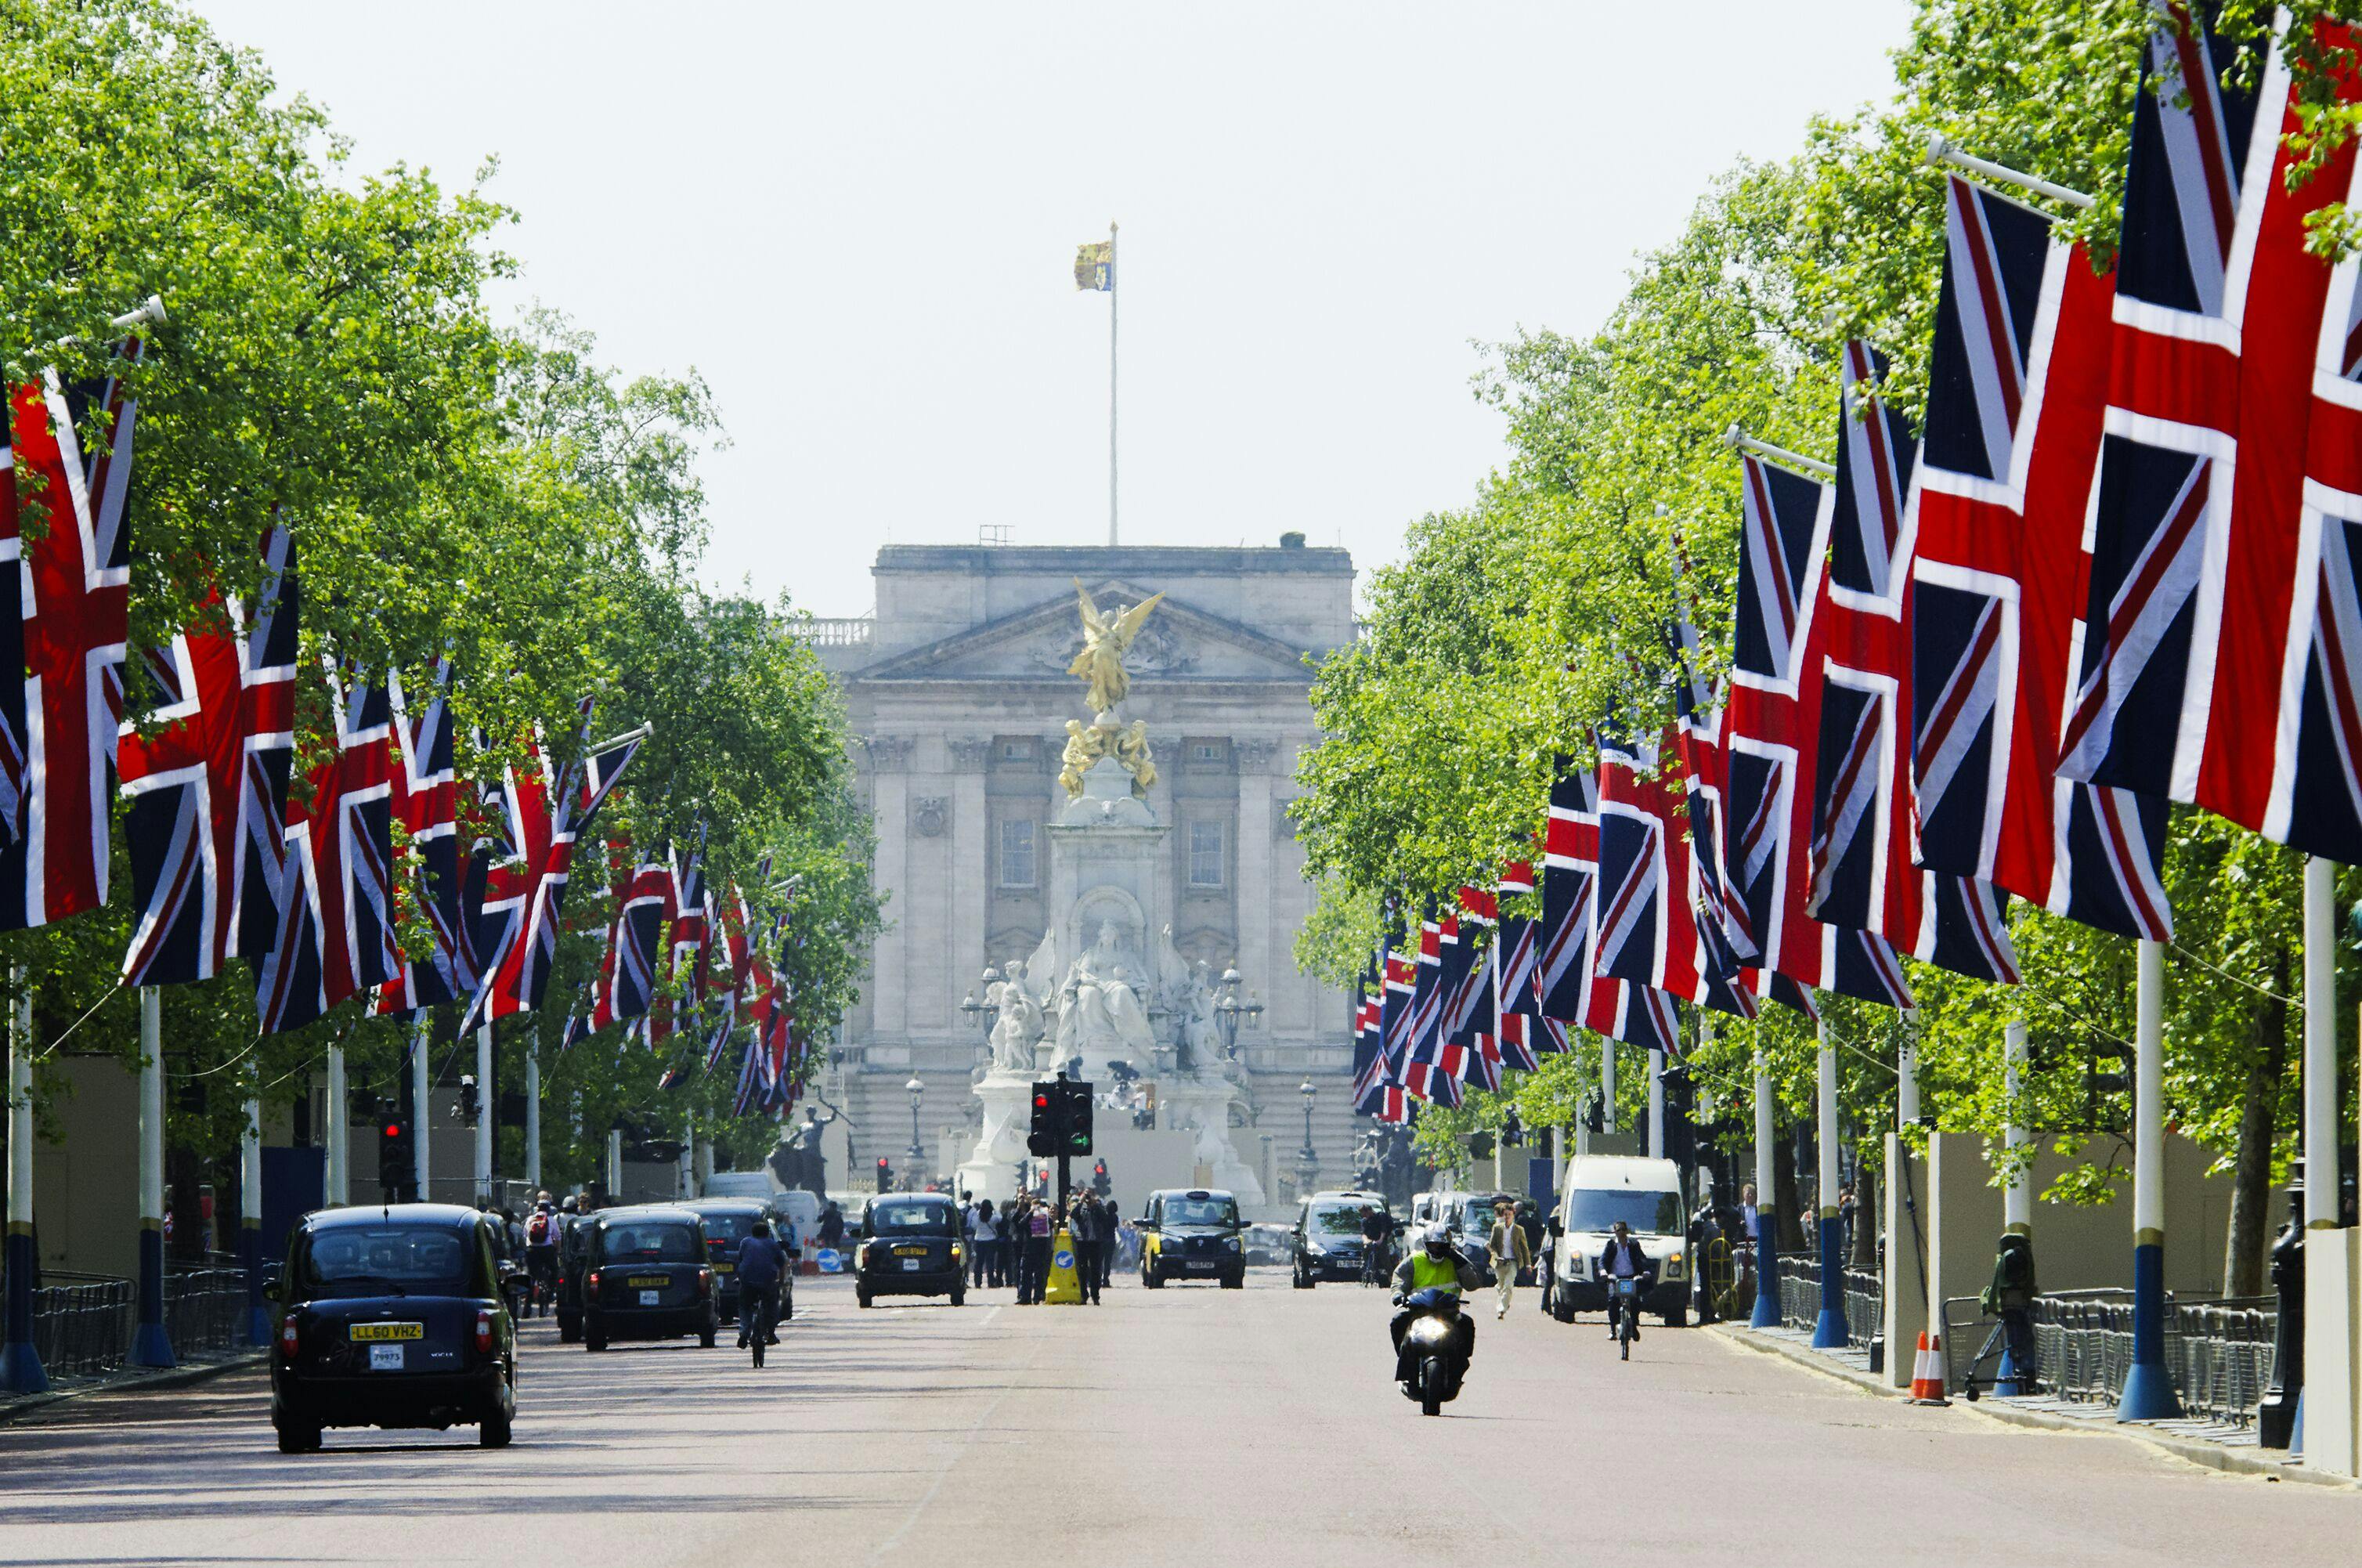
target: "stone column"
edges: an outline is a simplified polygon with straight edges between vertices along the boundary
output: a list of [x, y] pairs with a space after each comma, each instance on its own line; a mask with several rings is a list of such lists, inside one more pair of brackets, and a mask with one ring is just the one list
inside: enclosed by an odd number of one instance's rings
[[[906, 774], [914, 741], [910, 736], [872, 736], [866, 743], [873, 774], [872, 806], [877, 834], [876, 885], [880, 893], [890, 894], [889, 911], [907, 911], [910, 896], [907, 887], [908, 781]], [[869, 993], [875, 1035], [888, 1037], [904, 1034], [908, 1020], [904, 919], [896, 915], [877, 940]]]
[[[975, 980], [986, 963], [987, 923], [997, 846], [992, 842], [993, 830], [986, 802], [986, 776], [991, 743], [988, 737], [960, 737], [947, 743], [953, 774], [950, 817], [946, 831], [949, 835], [952, 874], [946, 911], [949, 936], [947, 971], [934, 974], [933, 984], [954, 1003]], [[955, 1028], [966, 1029], [967, 1015], [957, 1013]], [[1037, 879], [1041, 846], [1037, 841]]]
[[[1270, 736], [1246, 736], [1232, 741], [1238, 780], [1238, 803], [1232, 897], [1238, 924], [1241, 972], [1247, 987], [1268, 998], [1266, 1018], [1275, 1029], [1284, 1021], [1279, 1006], [1284, 982], [1294, 977], [1293, 955], [1275, 952], [1275, 907], [1278, 895], [1273, 867], [1273, 761], [1280, 747]], [[1286, 1021], [1291, 1027], [1301, 1027], [1301, 1021], [1289, 1016]], [[1182, 845], [1186, 866], [1187, 843]]]

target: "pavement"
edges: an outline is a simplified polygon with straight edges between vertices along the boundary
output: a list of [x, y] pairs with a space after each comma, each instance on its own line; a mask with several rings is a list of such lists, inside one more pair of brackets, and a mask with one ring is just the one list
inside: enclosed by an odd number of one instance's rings
[[800, 1281], [798, 1315], [762, 1373], [728, 1347], [621, 1347], [598, 1356], [558, 1344], [546, 1321], [528, 1327], [514, 1447], [480, 1452], [469, 1428], [445, 1434], [331, 1430], [324, 1453], [283, 1458], [273, 1448], [262, 1377], [242, 1370], [189, 1387], [89, 1394], [0, 1426], [0, 1563], [699, 1563], [761, 1560], [910, 1564], [1366, 1564], [1399, 1553], [1462, 1561], [1554, 1561], [1600, 1550], [1784, 1563], [2221, 1564], [2266, 1547], [2275, 1562], [2350, 1562], [2362, 1531], [2362, 1493], [2206, 1471], [2117, 1435], [2018, 1430], [1966, 1408], [1916, 1409], [1705, 1331], [1650, 1328], [1622, 1364], [1596, 1318], [1562, 1327], [1540, 1315], [1529, 1291], [1505, 1324], [1484, 1297], [1475, 1365], [1462, 1398], [1429, 1420], [1388, 1383], [1385, 1295], [1348, 1285], [1295, 1292], [1281, 1274], [1257, 1270], [1247, 1291], [1118, 1284], [1100, 1308], [1015, 1308], [1008, 1291], [974, 1292], [964, 1308], [912, 1301], [857, 1309], [843, 1280]]

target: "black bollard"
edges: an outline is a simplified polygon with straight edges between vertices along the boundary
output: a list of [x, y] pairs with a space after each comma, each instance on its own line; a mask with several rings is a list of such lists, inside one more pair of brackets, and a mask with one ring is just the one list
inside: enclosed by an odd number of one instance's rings
[[2288, 1450], [2303, 1383], [2304, 1235], [2302, 1216], [2303, 1185], [2300, 1179], [2290, 1186], [2290, 1216], [2270, 1249], [2270, 1274], [2279, 1299], [2271, 1383], [2262, 1400], [2257, 1418], [2258, 1444], [2264, 1449]]

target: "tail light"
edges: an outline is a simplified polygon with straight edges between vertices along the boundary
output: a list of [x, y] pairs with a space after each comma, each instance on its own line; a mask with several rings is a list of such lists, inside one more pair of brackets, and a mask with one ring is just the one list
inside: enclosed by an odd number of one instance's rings
[[490, 1354], [493, 1345], [492, 1315], [489, 1309], [480, 1309], [476, 1315], [474, 1336], [475, 1347], [479, 1354]]
[[710, 1297], [712, 1292], [715, 1275], [711, 1268], [701, 1268], [699, 1272], [699, 1293], [701, 1297]]
[[291, 1311], [282, 1320], [279, 1339], [279, 1345], [282, 1356], [292, 1362], [297, 1357], [300, 1347], [299, 1332], [296, 1316]]
[[601, 1288], [603, 1270], [594, 1269], [589, 1272], [587, 1278], [587, 1284], [590, 1290], [595, 1293]]

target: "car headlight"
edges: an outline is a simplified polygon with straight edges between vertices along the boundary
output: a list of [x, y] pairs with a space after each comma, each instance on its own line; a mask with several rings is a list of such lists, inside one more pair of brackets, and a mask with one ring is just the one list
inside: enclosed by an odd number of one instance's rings
[[1313, 1256], [1321, 1256], [1326, 1254], [1326, 1249], [1315, 1242], [1308, 1242], [1305, 1245], [1305, 1250], [1308, 1254]]
[[1230, 1250], [1236, 1251], [1242, 1250], [1242, 1240], [1238, 1236], [1232, 1235], [1225, 1239], [1225, 1244]]

